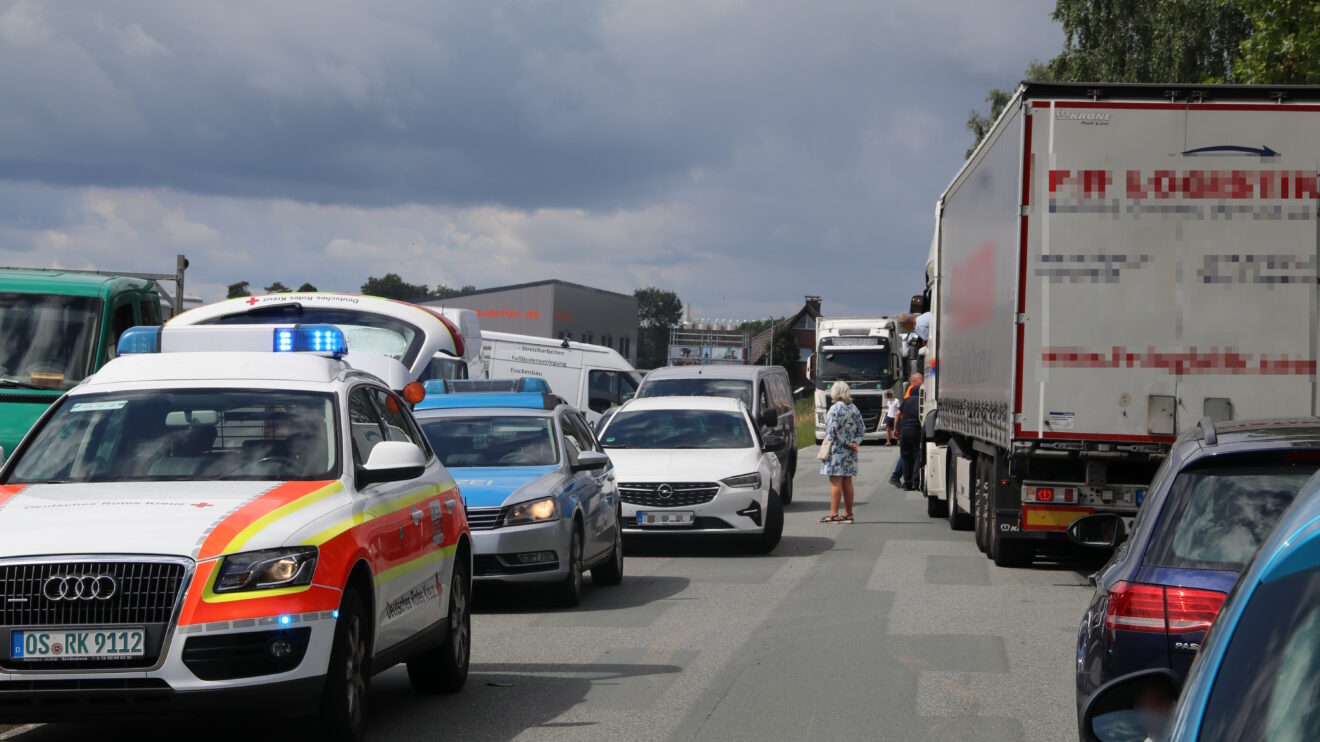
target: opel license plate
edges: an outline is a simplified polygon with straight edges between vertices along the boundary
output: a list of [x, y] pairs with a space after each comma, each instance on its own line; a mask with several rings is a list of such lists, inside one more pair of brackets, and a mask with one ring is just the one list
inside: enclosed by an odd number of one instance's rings
[[642, 526], [690, 526], [695, 523], [694, 511], [638, 511], [637, 516], [637, 525]]
[[91, 629], [55, 629], [11, 631], [10, 658], [16, 660], [75, 660], [132, 658], [144, 656], [145, 631], [141, 628]]

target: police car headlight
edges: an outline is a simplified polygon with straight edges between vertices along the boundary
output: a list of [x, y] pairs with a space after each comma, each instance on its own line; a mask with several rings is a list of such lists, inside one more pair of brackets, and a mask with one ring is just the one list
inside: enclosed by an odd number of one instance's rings
[[556, 497], [547, 497], [519, 504], [512, 506], [506, 519], [506, 525], [516, 525], [553, 520], [559, 518], [559, 507]]
[[227, 556], [222, 561], [213, 589], [214, 593], [225, 593], [305, 586], [311, 584], [318, 554], [317, 547], [292, 547], [239, 553]]
[[726, 486], [732, 488], [746, 488], [761, 489], [762, 480], [759, 471], [732, 477], [721, 480]]

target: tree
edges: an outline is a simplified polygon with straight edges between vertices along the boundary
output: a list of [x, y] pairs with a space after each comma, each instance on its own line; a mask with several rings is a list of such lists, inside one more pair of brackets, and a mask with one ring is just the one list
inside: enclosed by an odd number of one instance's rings
[[637, 357], [639, 366], [643, 368], [655, 368], [666, 364], [670, 331], [679, 325], [682, 318], [683, 308], [682, 302], [676, 293], [656, 287], [636, 289], [635, 294], [638, 304], [639, 337]]
[[1233, 81], [1254, 84], [1320, 84], [1320, 3], [1313, 0], [1239, 0], [1238, 4], [1244, 12], [1253, 32], [1238, 44], [1239, 58], [1233, 68]]
[[[1064, 51], [1049, 62], [1050, 71], [1056, 80], [1155, 83], [1200, 83], [1230, 79], [1233, 59], [1242, 41], [1251, 33], [1251, 26], [1242, 10], [1243, 0], [1057, 0], [1052, 17], [1062, 25], [1065, 36]], [[1254, 1], [1271, 6], [1281, 0]]]
[[317, 287], [308, 282], [305, 282], [299, 286], [297, 290], [298, 293], [314, 293], [318, 291]]
[[981, 141], [989, 132], [993, 124], [998, 118], [1011, 98], [1011, 93], [995, 87], [987, 95], [985, 100], [989, 105], [988, 113], [984, 114], [975, 109], [970, 112], [966, 125], [974, 136], [974, 142], [966, 151], [965, 158], [970, 158], [972, 154]]
[[281, 282], [280, 281], [276, 281], [265, 288], [266, 293], [270, 294], [279, 293], [289, 293], [293, 291]]
[[229, 285], [227, 291], [227, 298], [231, 299], [249, 296], [251, 295], [249, 288], [250, 283], [247, 281], [241, 281]]
[[786, 320], [778, 320], [775, 325], [772, 343], [771, 360], [773, 364], [783, 366], [792, 378], [797, 377], [797, 369], [800, 362], [800, 350], [796, 336], [791, 327]]
[[461, 288], [457, 289], [452, 288], [444, 284], [438, 284], [433, 295], [437, 298], [444, 299], [469, 293], [476, 291], [475, 285], [466, 285]]
[[429, 295], [430, 291], [426, 285], [418, 285], [406, 283], [397, 273], [388, 273], [381, 277], [369, 277], [361, 287], [361, 292], [368, 295], [394, 299], [402, 301], [417, 301]]

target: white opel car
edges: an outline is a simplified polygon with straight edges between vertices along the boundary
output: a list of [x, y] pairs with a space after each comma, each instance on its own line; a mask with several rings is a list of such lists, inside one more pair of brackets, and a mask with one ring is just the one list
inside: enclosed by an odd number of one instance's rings
[[345, 336], [333, 325], [135, 328], [123, 334], [118, 357], [53, 405], [0, 470], [0, 723], [206, 715], [316, 715], [317, 739], [359, 740], [364, 733], [371, 675], [403, 661], [415, 688], [425, 692], [458, 690], [468, 673], [472, 550], [462, 497], [420, 431], [404, 398], [377, 378], [344, 362]]
[[598, 435], [615, 467], [625, 533], [632, 535], [661, 533], [714, 534], [746, 538], [753, 549], [767, 554], [779, 543], [783, 526], [783, 508], [778, 494], [785, 476], [776, 454], [788, 443], [773, 434], [761, 437], [744, 404], [736, 399], [708, 397], [659, 397], [633, 400], [621, 406]]

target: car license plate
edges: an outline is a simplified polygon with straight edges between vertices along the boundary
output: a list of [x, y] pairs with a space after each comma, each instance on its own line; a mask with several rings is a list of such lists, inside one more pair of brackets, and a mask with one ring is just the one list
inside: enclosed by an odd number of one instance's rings
[[637, 516], [637, 525], [642, 526], [690, 526], [695, 523], [694, 511], [638, 511]]
[[145, 631], [141, 628], [119, 628], [115, 629], [69, 629], [15, 630], [11, 632], [10, 658], [17, 660], [70, 660], [131, 658], [144, 656]]

